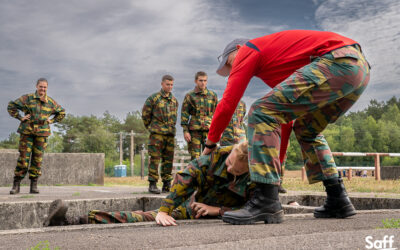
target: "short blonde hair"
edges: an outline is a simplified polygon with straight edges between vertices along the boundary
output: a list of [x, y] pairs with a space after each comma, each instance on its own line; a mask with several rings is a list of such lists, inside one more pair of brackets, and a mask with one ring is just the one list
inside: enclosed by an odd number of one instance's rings
[[245, 141], [238, 144], [235, 144], [232, 150], [235, 150], [236, 152], [236, 160], [240, 161], [241, 162], [248, 162], [248, 143], [249, 142]]

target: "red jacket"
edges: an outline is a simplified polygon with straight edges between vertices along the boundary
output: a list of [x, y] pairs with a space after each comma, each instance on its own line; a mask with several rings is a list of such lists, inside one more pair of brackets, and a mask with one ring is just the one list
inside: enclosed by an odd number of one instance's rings
[[[268, 86], [272, 88], [281, 83], [295, 71], [311, 62], [311, 58], [320, 56], [333, 50], [344, 46], [358, 44], [355, 41], [335, 33], [323, 31], [299, 30], [289, 30], [268, 35], [251, 40], [239, 49], [235, 59], [233, 65], [223, 97], [218, 105], [214, 114], [208, 135], [208, 139], [214, 142], [219, 142], [222, 133], [227, 126], [235, 110], [235, 108], [242, 97], [252, 77], [256, 76], [262, 79]], [[292, 126], [282, 126], [281, 156], [284, 157]]]

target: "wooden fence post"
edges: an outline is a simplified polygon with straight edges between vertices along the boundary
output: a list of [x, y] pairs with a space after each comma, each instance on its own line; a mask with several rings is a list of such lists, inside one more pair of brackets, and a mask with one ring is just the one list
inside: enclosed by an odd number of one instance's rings
[[348, 171], [348, 176], [347, 176], [349, 181], [351, 181], [352, 177], [352, 168], [349, 168]]
[[381, 180], [380, 169], [380, 155], [377, 153], [375, 156], [375, 179], [377, 180]]

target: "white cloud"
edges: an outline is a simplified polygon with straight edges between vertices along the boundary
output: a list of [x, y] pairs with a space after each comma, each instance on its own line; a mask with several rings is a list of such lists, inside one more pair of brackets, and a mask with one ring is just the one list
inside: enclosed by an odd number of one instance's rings
[[328, 30], [336, 32], [352, 38], [360, 43], [366, 56], [372, 67], [370, 84], [361, 99], [362, 103], [357, 106], [364, 106], [371, 99], [386, 100], [393, 96], [400, 96], [400, 89], [398, 86], [400, 78], [400, 63], [398, 59], [400, 55], [400, 2], [396, 0], [389, 0], [385, 1], [377, 0], [360, 0], [356, 1], [350, 0], [339, 1], [333, 0], [329, 0], [322, 3], [318, 8], [315, 15], [317, 21], [324, 30]]

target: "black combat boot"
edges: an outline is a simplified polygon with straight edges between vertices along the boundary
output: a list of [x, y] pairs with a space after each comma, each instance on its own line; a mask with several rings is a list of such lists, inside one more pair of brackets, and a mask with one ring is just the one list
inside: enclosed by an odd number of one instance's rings
[[283, 220], [283, 215], [284, 213], [279, 200], [278, 191], [279, 186], [267, 184], [257, 183], [253, 196], [249, 199], [242, 209], [234, 211], [229, 211], [224, 213], [222, 217], [223, 221], [228, 223], [235, 224], [251, 224], [258, 221], [263, 221], [268, 224], [277, 223], [281, 223]]
[[38, 186], [37, 188], [38, 178], [32, 178], [31, 180], [30, 189], [30, 193], [37, 194], [39, 193]]
[[324, 205], [314, 210], [314, 217], [319, 218], [345, 218], [356, 214], [356, 211], [349, 198], [345, 189], [342, 178], [336, 178], [323, 181], [327, 193], [327, 197]]
[[158, 182], [155, 181], [149, 181], [149, 189], [148, 189], [150, 193], [158, 194], [162, 193], [161, 192], [157, 187], [156, 183]]
[[163, 193], [169, 193], [170, 191], [171, 182], [169, 181], [163, 181], [162, 192]]
[[20, 184], [22, 179], [19, 177], [15, 176], [14, 178], [13, 185], [12, 189], [10, 190], [10, 194], [16, 194], [20, 193]]
[[48, 215], [44, 222], [43, 221], [43, 226], [60, 226], [65, 225], [66, 215], [68, 208], [60, 199], [57, 199], [50, 204]]

